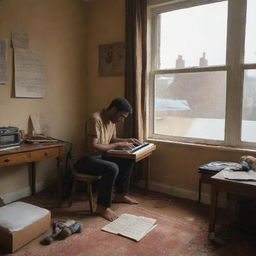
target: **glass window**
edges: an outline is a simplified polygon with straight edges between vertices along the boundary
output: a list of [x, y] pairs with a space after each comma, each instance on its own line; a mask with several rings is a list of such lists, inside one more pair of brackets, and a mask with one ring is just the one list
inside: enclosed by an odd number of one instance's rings
[[254, 0], [247, 0], [246, 28], [245, 47], [245, 63], [256, 63], [256, 35], [255, 31], [256, 25], [256, 14], [255, 16], [256, 10], [256, 1]]
[[226, 46], [227, 24], [227, 3], [225, 0], [224, 2], [220, 2], [171, 11], [160, 14], [160, 69], [181, 68], [199, 66], [205, 66], [226, 65]]
[[244, 75], [244, 83], [243, 100], [242, 121], [242, 135], [241, 137], [242, 141], [251, 142], [256, 142], [256, 69], [252, 70], [245, 70]]
[[159, 134], [183, 137], [199, 138], [203, 139], [224, 140], [225, 116], [226, 94], [226, 71], [216, 71], [214, 72], [208, 72], [188, 73], [161, 75], [157, 75], [155, 81], [155, 99], [154, 108], [155, 120], [154, 133]]
[[190, 0], [178, 1], [173, 0], [157, 5], [155, 4], [149, 7], [149, 53], [148, 57], [149, 77], [149, 101], [148, 125], [149, 137], [177, 141], [229, 146], [236, 147], [255, 147], [256, 143], [256, 17], [256, 0], [235, 1], [231, 0]]

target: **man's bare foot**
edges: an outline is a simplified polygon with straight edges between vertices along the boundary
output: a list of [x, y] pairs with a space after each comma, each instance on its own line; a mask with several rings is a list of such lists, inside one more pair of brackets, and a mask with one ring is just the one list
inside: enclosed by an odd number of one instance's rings
[[126, 195], [124, 195], [116, 194], [115, 197], [112, 202], [115, 203], [121, 203], [134, 204], [138, 204], [138, 202], [134, 199], [131, 198]]
[[100, 205], [97, 205], [96, 212], [98, 214], [104, 218], [110, 221], [112, 221], [118, 218], [118, 216], [111, 208], [107, 208]]

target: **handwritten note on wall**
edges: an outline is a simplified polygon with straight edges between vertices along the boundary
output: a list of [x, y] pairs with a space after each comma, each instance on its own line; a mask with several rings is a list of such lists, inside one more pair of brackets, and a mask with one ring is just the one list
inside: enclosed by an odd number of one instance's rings
[[4, 40], [0, 40], [0, 84], [5, 84], [7, 81], [7, 65], [6, 42]]
[[44, 67], [43, 60], [41, 54], [37, 53], [37, 52], [25, 49], [15, 48], [14, 51], [15, 73], [15, 93], [16, 97], [23, 97], [40, 98], [44, 97], [44, 86], [45, 82], [44, 73]]
[[21, 48], [28, 49], [29, 47], [29, 38], [27, 33], [23, 32], [12, 32], [12, 42], [13, 48]]

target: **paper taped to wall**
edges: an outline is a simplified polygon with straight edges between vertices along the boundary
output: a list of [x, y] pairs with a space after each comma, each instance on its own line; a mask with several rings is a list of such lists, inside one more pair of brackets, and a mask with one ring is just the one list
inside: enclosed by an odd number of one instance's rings
[[7, 59], [6, 54], [7, 56], [6, 51], [6, 42], [4, 40], [0, 40], [0, 84], [5, 84], [7, 81]]
[[16, 97], [42, 98], [44, 95], [44, 85], [45, 81], [44, 74], [44, 67], [42, 55], [34, 51], [23, 49], [18, 49], [18, 48], [14, 50], [15, 79], [15, 93]]

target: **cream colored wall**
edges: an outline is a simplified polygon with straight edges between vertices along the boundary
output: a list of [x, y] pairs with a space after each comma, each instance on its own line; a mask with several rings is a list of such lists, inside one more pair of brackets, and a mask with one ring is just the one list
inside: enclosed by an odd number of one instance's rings
[[[233, 161], [238, 162], [241, 156], [247, 152], [231, 152], [217, 149], [213, 149], [184, 145], [180, 145], [171, 143], [155, 142], [157, 145], [157, 149], [153, 155], [151, 161], [151, 187], [160, 191], [196, 199], [197, 198], [198, 180], [197, 170], [198, 166], [207, 162], [219, 160], [226, 161]], [[125, 9], [124, 0], [99, 0], [91, 2], [89, 14], [89, 57], [88, 94], [88, 113], [96, 110], [106, 105], [112, 97], [124, 95], [124, 77], [112, 77], [106, 78], [97, 76], [98, 61], [97, 48], [99, 44], [116, 42], [124, 40], [124, 35]], [[203, 190], [209, 193], [209, 189]]]
[[[204, 147], [187, 145], [182, 145], [170, 143], [157, 142], [157, 150], [152, 157], [151, 165], [152, 171], [151, 175], [152, 181], [157, 183], [164, 184], [168, 186], [173, 189], [173, 192], [179, 194], [182, 189], [194, 192], [196, 197], [198, 186], [198, 177], [197, 168], [201, 165], [211, 161], [224, 161], [239, 162], [241, 156], [246, 154], [256, 155], [251, 153], [245, 152], [232, 152], [227, 150], [223, 150], [216, 148], [212, 148], [212, 149]], [[193, 197], [189, 192], [185, 193], [186, 194]], [[207, 189], [204, 191], [208, 191]]]
[[125, 18], [124, 14], [125, 8], [125, 0], [96, 0], [88, 4], [89, 10], [89, 24], [88, 22], [89, 36], [88, 46], [89, 52], [88, 59], [89, 63], [88, 70], [88, 113], [96, 111], [108, 105], [114, 97], [120, 97], [124, 95], [124, 76], [106, 77], [98, 77], [98, 45], [119, 42], [124, 42], [124, 30]]
[[[72, 142], [77, 149], [81, 139], [78, 135], [82, 132], [84, 119], [87, 109], [86, 94], [87, 79], [86, 56], [88, 35], [87, 26], [87, 6], [85, 2], [80, 0], [0, 0], [0, 39], [6, 40], [8, 44], [8, 80], [7, 84], [0, 86], [0, 126], [16, 126], [23, 130], [27, 131], [29, 114], [38, 113], [42, 113], [47, 117], [51, 136]], [[45, 97], [43, 99], [13, 98], [13, 50], [10, 46], [11, 32], [27, 32], [29, 36], [29, 49], [41, 52], [44, 56], [46, 81]], [[26, 166], [16, 166], [0, 169], [0, 195], [2, 195], [21, 190], [28, 186], [28, 178]], [[51, 179], [55, 174], [55, 160], [48, 160], [38, 163], [37, 182], [41, 183]]]

